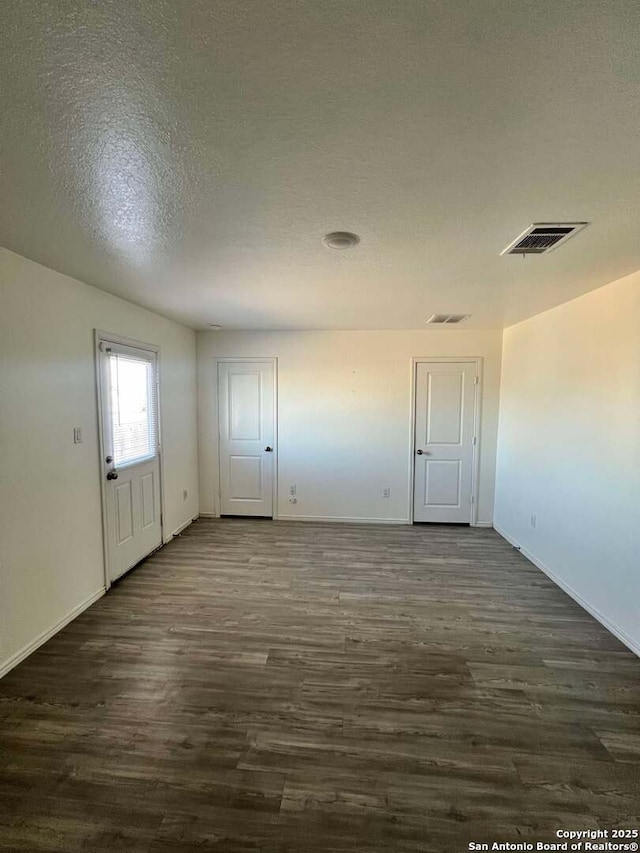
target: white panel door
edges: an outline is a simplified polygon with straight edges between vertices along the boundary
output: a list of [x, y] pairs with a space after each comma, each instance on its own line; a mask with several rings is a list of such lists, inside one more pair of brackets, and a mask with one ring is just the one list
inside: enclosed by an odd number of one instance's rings
[[416, 398], [414, 464], [414, 522], [470, 522], [472, 505], [476, 379], [476, 366], [475, 362], [427, 363], [417, 363], [415, 398]]
[[273, 517], [274, 443], [274, 362], [218, 362], [220, 488], [221, 514]]
[[100, 390], [103, 449], [102, 474], [105, 479], [105, 519], [107, 566], [110, 581], [114, 581], [162, 544], [160, 472], [158, 431], [157, 352], [103, 340], [99, 344]]

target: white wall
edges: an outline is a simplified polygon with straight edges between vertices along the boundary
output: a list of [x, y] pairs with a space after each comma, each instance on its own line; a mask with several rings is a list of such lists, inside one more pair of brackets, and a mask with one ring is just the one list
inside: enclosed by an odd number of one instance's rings
[[[360, 519], [405, 522], [409, 520], [410, 406], [410, 357], [463, 356], [484, 358], [484, 385], [480, 465], [479, 522], [492, 522], [500, 364], [501, 333], [450, 329], [413, 331], [263, 332], [204, 332], [198, 334], [198, 364], [201, 512], [218, 513], [218, 467], [215, 357], [278, 357], [279, 482], [278, 517]], [[288, 484], [296, 484], [298, 502], [294, 506], [288, 502]], [[382, 488], [391, 487], [391, 499], [381, 499]]]
[[[0, 672], [20, 659], [20, 655], [72, 613], [103, 591], [104, 583], [93, 332], [94, 327], [161, 346], [161, 416], [164, 461], [165, 537], [198, 514], [195, 360], [195, 332], [9, 252], [0, 249]], [[84, 444], [73, 444], [73, 426], [82, 426]]]
[[[553, 577], [640, 655], [640, 272], [507, 329], [504, 336], [495, 521], [496, 527]], [[531, 524], [531, 514], [538, 518], [535, 529]]]

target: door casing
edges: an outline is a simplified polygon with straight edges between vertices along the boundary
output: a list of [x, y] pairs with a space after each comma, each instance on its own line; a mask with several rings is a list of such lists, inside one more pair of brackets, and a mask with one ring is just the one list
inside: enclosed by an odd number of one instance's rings
[[94, 349], [96, 392], [99, 456], [98, 465], [101, 493], [101, 509], [102, 519], [104, 584], [106, 591], [113, 585], [110, 576], [109, 542], [107, 520], [107, 506], [106, 483], [103, 471], [104, 467], [103, 461], [106, 455], [102, 411], [103, 401], [102, 396], [101, 367], [100, 358], [102, 342], [110, 342], [154, 352], [156, 356], [156, 379], [157, 421], [160, 491], [160, 518], [161, 540], [165, 544], [164, 527], [164, 510], [165, 502], [164, 485], [165, 481], [164, 472], [164, 456], [162, 450], [162, 414], [160, 390], [160, 348], [155, 345], [119, 335], [112, 334], [103, 330], [94, 329]]
[[414, 524], [415, 442], [416, 394], [417, 365], [421, 363], [475, 363], [478, 381], [475, 387], [474, 414], [474, 434], [477, 440], [473, 446], [472, 477], [472, 492], [474, 499], [470, 506], [470, 513], [469, 522], [471, 526], [479, 526], [478, 518], [479, 465], [481, 441], [481, 407], [483, 380], [483, 358], [478, 356], [434, 357], [411, 357], [410, 370], [410, 425], [409, 448], [409, 523]]
[[218, 363], [264, 363], [273, 365], [273, 392], [274, 396], [273, 415], [273, 433], [274, 437], [272, 495], [272, 519], [277, 521], [278, 515], [278, 457], [279, 451], [278, 428], [278, 357], [217, 357], [213, 359], [215, 412], [215, 424], [217, 448], [217, 470], [214, 500], [216, 518], [220, 516], [221, 510], [220, 459], [220, 423], [218, 399], [218, 374]]

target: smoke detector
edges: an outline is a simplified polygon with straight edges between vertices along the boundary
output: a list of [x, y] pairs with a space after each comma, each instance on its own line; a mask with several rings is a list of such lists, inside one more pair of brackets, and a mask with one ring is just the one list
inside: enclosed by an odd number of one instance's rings
[[458, 314], [434, 314], [427, 320], [427, 324], [458, 324], [469, 318], [472, 315]]
[[526, 255], [537, 255], [549, 252], [556, 248], [588, 225], [588, 222], [568, 222], [546, 223], [535, 223], [530, 226], [499, 254], [504, 255], [509, 254]]
[[360, 239], [356, 234], [350, 232], [336, 231], [325, 235], [322, 239], [322, 242], [325, 247], [336, 250], [342, 250], [352, 248], [359, 243]]

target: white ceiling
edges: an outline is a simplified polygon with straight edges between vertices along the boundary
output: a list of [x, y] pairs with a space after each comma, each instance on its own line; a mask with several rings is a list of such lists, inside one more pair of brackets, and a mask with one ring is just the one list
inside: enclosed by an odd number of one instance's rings
[[[1, 123], [0, 243], [21, 254], [200, 329], [215, 322], [229, 328], [421, 328], [432, 313], [471, 313], [468, 328], [503, 327], [640, 269], [640, 4], [635, 0], [260, 0], [58, 0], [4, 0], [0, 8]], [[556, 251], [541, 257], [500, 257], [499, 252], [533, 221], [588, 220], [594, 224]], [[362, 242], [352, 251], [331, 252], [319, 240], [330, 230], [355, 230]]]

